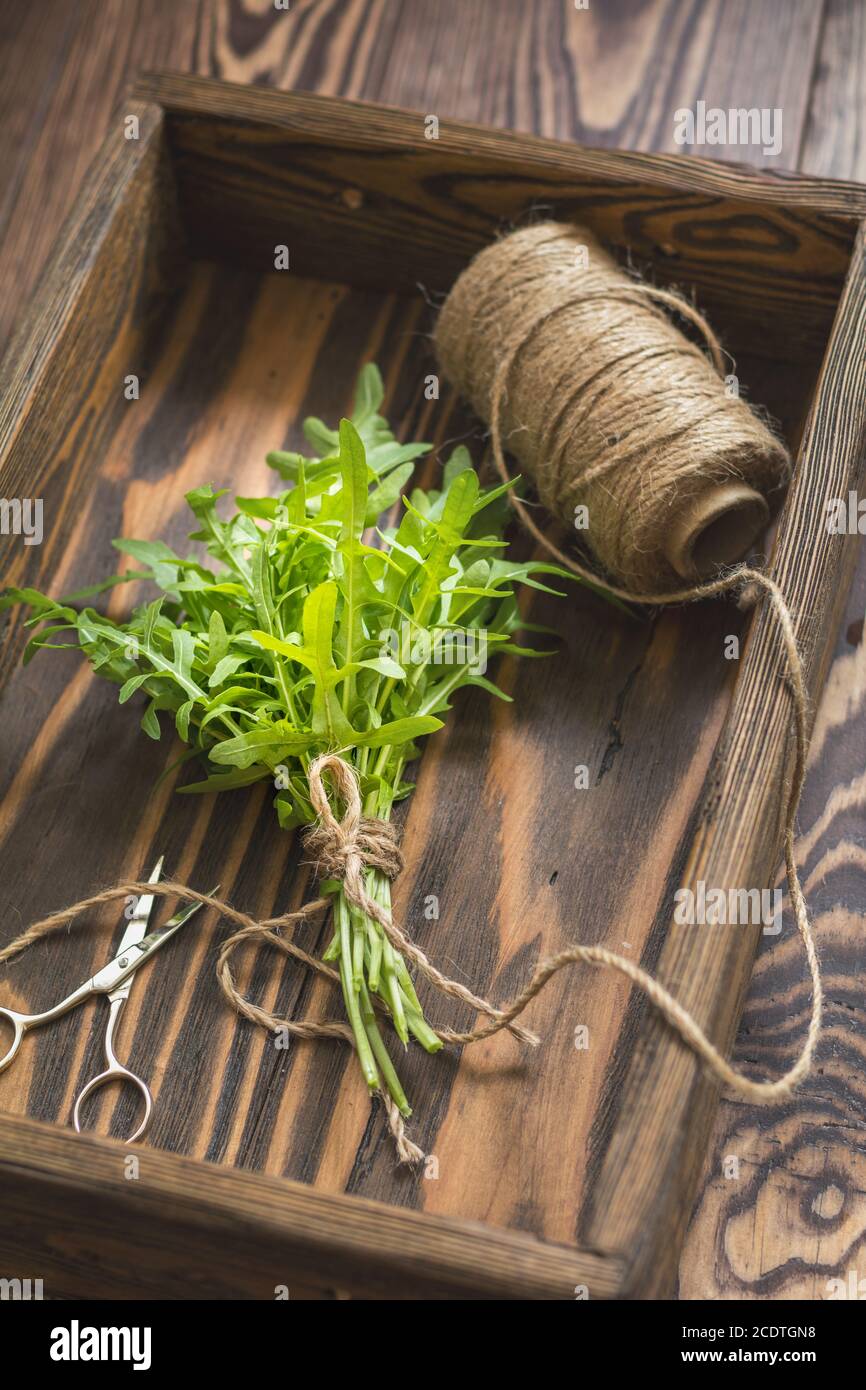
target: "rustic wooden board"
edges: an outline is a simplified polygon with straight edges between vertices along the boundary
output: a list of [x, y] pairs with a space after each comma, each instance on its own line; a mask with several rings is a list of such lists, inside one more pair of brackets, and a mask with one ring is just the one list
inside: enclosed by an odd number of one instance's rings
[[[792, 1103], [779, 1112], [723, 1100], [718, 1114], [681, 1263], [680, 1297], [738, 1299], [827, 1298], [836, 1279], [848, 1286], [849, 1271], [861, 1262], [866, 1219], [864, 1202], [863, 1073], [866, 1050], [866, 998], [863, 919], [865, 884], [862, 845], [864, 738], [864, 669], [863, 616], [866, 609], [866, 559], [863, 550], [840, 627], [832, 665], [816, 715], [797, 848], [829, 993], [817, 1076]], [[834, 0], [826, 7], [819, 57], [800, 163], [808, 171], [866, 181], [866, 149], [862, 142], [862, 122], [851, 114], [863, 110], [866, 90], [862, 59], [866, 18], [862, 8]], [[739, 1059], [759, 1058], [768, 1073], [780, 1071], [790, 1045], [784, 1019], [795, 1011], [801, 972], [799, 962], [776, 959], [772, 943], [765, 943], [752, 980], [737, 1048]]]
[[[813, 4], [790, 6], [790, 25], [773, 39], [781, 60], [767, 69], [755, 40], [770, 11], [765, 3], [707, 5], [698, 24], [669, 3], [597, 7], [577, 17], [534, 7], [435, 5], [309, 5], [300, 0], [286, 16], [269, 7], [184, 4], [135, 8], [117, 5], [111, 23], [104, 22], [105, 5], [82, 3], [74, 8], [48, 3], [28, 13], [27, 65], [10, 61], [2, 89], [15, 109], [18, 81], [31, 105], [31, 120], [16, 127], [5, 121], [3, 224], [2, 319], [7, 325], [55, 238], [59, 212], [69, 202], [124, 80], [123, 64], [140, 62], [218, 70], [228, 76], [402, 102], [477, 119], [533, 126], [547, 134], [579, 135], [593, 142], [665, 146], [669, 131], [661, 90], [674, 93], [669, 105], [689, 104], [713, 82], [717, 104], [782, 104], [787, 135], [804, 142], [804, 161], [817, 174], [864, 177], [855, 165], [826, 163], [827, 152], [856, 144], [856, 125], [840, 98], [858, 44], [847, 5], [826, 6], [822, 58], [810, 111], [806, 105], [816, 53], [802, 37], [819, 12]], [[863, 889], [856, 854], [857, 787], [849, 772], [863, 760], [857, 739], [860, 679], [857, 650], [834, 670], [830, 725], [807, 792], [803, 815], [821, 827], [821, 865], [834, 866], [824, 891], [831, 909], [837, 893], [846, 907], [819, 921], [819, 933], [832, 930], [850, 1006], [840, 1012], [840, 1043], [860, 1014], [859, 994], [851, 993]], [[746, 1269], [749, 1249], [767, 1245], [760, 1232], [780, 1228], [780, 1206], [755, 1200], [753, 1225], [712, 1223], [718, 1255], [703, 1241], [687, 1259], [683, 1293], [694, 1289], [688, 1270], [724, 1280], [725, 1252], [746, 1251], [738, 1266]], [[855, 1170], [851, 1169], [839, 1250], [858, 1238]], [[774, 1044], [779, 1013], [772, 1011], [763, 1026], [761, 1059], [771, 1071], [785, 1060]], [[812, 1127], [809, 1096], [790, 1115], [803, 1114], [804, 1131], [819, 1167], [825, 1131]], [[849, 1163], [857, 1152], [857, 1126], [842, 1129], [844, 1088], [831, 1125], [834, 1141], [844, 1136]], [[755, 1292], [821, 1287], [755, 1280]], [[789, 1221], [798, 1263], [809, 1265], [809, 1251]], [[832, 820], [819, 815], [833, 786], [838, 786]], [[760, 987], [768, 972], [761, 971], [751, 1019], [764, 1009]], [[62, 73], [62, 82], [38, 81], [37, 62], [45, 74]], [[747, 373], [759, 400], [757, 369]], [[719, 73], [730, 87], [716, 91]], [[795, 1172], [791, 1208], [798, 1202]], [[767, 1153], [779, 1148], [769, 1134]], [[732, 1286], [748, 1291], [748, 1280]]]
[[[516, 706], [493, 709], [481, 691], [460, 699], [452, 726], [425, 754], [405, 830], [409, 868], [398, 885], [397, 910], [427, 950], [500, 998], [514, 990], [538, 953], [574, 936], [621, 945], [617, 921], [635, 921], [626, 939], [638, 959], [666, 889], [719, 728], [731, 670], [716, 658], [733, 616], [722, 608], [646, 622], [615, 617], [593, 600], [533, 603], [532, 617], [562, 630], [566, 649], [538, 682], [536, 665], [503, 672]], [[585, 1146], [628, 991], [591, 973], [558, 982], [533, 1009], [533, 1022], [548, 1038], [542, 1053], [529, 1059], [503, 1036], [453, 1059], [410, 1053], [406, 1077], [418, 1105], [417, 1138], [440, 1159], [439, 1178], [428, 1182], [395, 1172], [389, 1141], [340, 1045], [298, 1046], [288, 1058], [227, 1012], [216, 990], [209, 930], [155, 964], [154, 990], [134, 989], [124, 1026], [124, 1047], [146, 1073], [161, 1079], [152, 1144], [382, 1198], [517, 1226], [560, 1240], [571, 1240], [586, 1168]], [[139, 401], [126, 406], [66, 542], [63, 561], [43, 545], [31, 581], [69, 591], [104, 574], [113, 534], [163, 536], [181, 544], [188, 528], [182, 493], [209, 480], [252, 495], [273, 481], [262, 459], [268, 447], [299, 444], [298, 419], [311, 412], [329, 419], [347, 406], [358, 365], [372, 356], [382, 362], [391, 410], [407, 437], [456, 438], [468, 429], [447, 403], [423, 403], [423, 376], [430, 369], [426, 304], [276, 275], [262, 277], [202, 264], [195, 267]], [[4, 700], [4, 894], [32, 914], [58, 904], [56, 864], [75, 866], [64, 897], [141, 867], [164, 848], [172, 869], [198, 883], [217, 881], [236, 901], [266, 913], [299, 898], [306, 879], [261, 790], [200, 802], [171, 797], [171, 781], [151, 797], [154, 777], [178, 755], [173, 741], [156, 750], [111, 692], [89, 679], [73, 653], [10, 670]], [[102, 1015], [98, 1008], [90, 1021], [78, 1013], [32, 1043], [26, 1062], [0, 1077], [0, 1107], [52, 1119], [66, 1117], [73, 1092], [97, 1062]], [[103, 959], [109, 936], [89, 930], [59, 950], [40, 946], [7, 972], [16, 999], [40, 1003]], [[254, 992], [285, 1010], [333, 1010], [332, 995], [265, 953], [251, 975]], [[677, 758], [658, 766], [674, 717], [684, 733]], [[588, 763], [595, 786], [590, 794], [573, 790], [577, 762]], [[633, 874], [619, 872], [623, 844], [641, 843]], [[572, 1045], [578, 1022], [599, 1040], [586, 1055]], [[423, 900], [432, 892], [441, 899], [440, 923], [425, 922]], [[128, 1129], [130, 1112], [122, 1106], [112, 1118], [111, 1133]], [[433, 1001], [434, 1017], [455, 1017]]]
[[63, 0], [46, 0], [37, 6], [21, 6], [14, 0], [1, 0], [0, 25], [6, 42], [0, 48], [0, 99], [3, 118], [0, 124], [0, 340], [5, 346], [16, 318], [37, 284], [44, 266], [51, 263], [61, 225], [81, 186], [132, 72], [142, 66], [187, 68], [194, 59], [196, 33], [204, 18], [199, 3], [174, 0], [150, 0], [146, 6], [130, 6], [123, 0], [80, 0], [72, 7]]
[[229, 111], [215, 88], [205, 80], [142, 77], [135, 87], [139, 97], [163, 104], [182, 212], [192, 246], [257, 270], [273, 264], [275, 245], [287, 245], [296, 274], [330, 276], [335, 257], [356, 286], [414, 293], [420, 281], [429, 295], [445, 291], [468, 259], [499, 232], [540, 212], [586, 223], [601, 240], [650, 265], [660, 280], [682, 280], [696, 293], [722, 334], [734, 330], [729, 314], [734, 303], [740, 337], [776, 358], [798, 361], [823, 349], [850, 256], [856, 216], [866, 213], [866, 198], [858, 185], [761, 184], [762, 198], [750, 201], [751, 171], [626, 153], [613, 166], [605, 152], [566, 147], [537, 139], [444, 122], [435, 141], [425, 139], [423, 115], [346, 105], [341, 129], [334, 130], [328, 100], [234, 87]]
[[[401, 1211], [374, 1203], [322, 1197], [305, 1186], [202, 1165], [152, 1150], [143, 1156], [137, 1180], [118, 1164], [116, 1145], [87, 1136], [70, 1144], [60, 1129], [0, 1117], [0, 1154], [3, 1160], [2, 1210], [15, 1216], [0, 1227], [0, 1260], [5, 1268], [20, 1268], [22, 1247], [41, 1272], [47, 1290], [74, 1287], [79, 1297], [116, 1299], [273, 1298], [286, 1287], [291, 1299], [363, 1297], [453, 1299], [477, 1295], [479, 1266], [485, 1271], [484, 1297], [568, 1299], [580, 1285], [592, 1287], [594, 1296], [608, 1297], [616, 1291], [619, 1273], [616, 1261], [483, 1226]], [[142, 1260], [131, 1260], [130, 1251], [147, 1252]]]

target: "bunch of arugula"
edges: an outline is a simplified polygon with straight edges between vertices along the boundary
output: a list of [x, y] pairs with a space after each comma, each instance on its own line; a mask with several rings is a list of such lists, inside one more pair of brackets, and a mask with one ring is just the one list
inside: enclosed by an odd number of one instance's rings
[[[477, 669], [481, 640], [491, 652], [539, 656], [512, 640], [517, 628], [544, 630], [521, 621], [514, 587], [517, 582], [550, 592], [539, 574], [570, 575], [549, 563], [511, 561], [501, 554], [508, 508], [507, 485], [482, 490], [466, 447], [457, 447], [445, 467], [441, 491], [414, 489], [404, 500], [399, 526], [378, 526], [398, 500], [427, 444], [400, 445], [378, 411], [384, 396], [379, 370], [370, 363], [360, 374], [352, 416], [334, 432], [312, 417], [303, 424], [313, 455], [273, 452], [267, 460], [287, 485], [276, 497], [236, 498], [237, 513], [222, 521], [216, 507], [224, 492], [204, 486], [186, 495], [199, 527], [189, 537], [203, 543], [210, 558], [178, 556], [164, 541], [116, 540], [114, 546], [144, 566], [58, 602], [33, 589], [9, 590], [0, 606], [25, 603], [34, 611], [28, 625], [41, 625], [24, 650], [26, 663], [38, 648], [80, 646], [97, 674], [119, 684], [121, 704], [140, 691], [148, 698], [140, 726], [153, 739], [161, 737], [159, 714], [169, 712], [189, 757], [203, 758], [208, 776], [179, 788], [183, 793], [210, 793], [272, 779], [278, 788], [274, 805], [283, 828], [314, 821], [306, 775], [311, 759], [325, 751], [338, 751], [357, 770], [365, 815], [389, 820], [394, 805], [413, 790], [403, 773], [419, 753], [416, 740], [439, 729], [456, 689], [477, 684], [502, 699], [510, 698]], [[409, 971], [378, 925], [348, 903], [337, 880], [322, 886], [333, 895], [335, 931], [324, 957], [338, 963], [344, 999], [364, 1078], [373, 1092], [384, 1084], [404, 1117], [412, 1113], [381, 1034], [372, 1001], [376, 996], [405, 1046], [411, 1035], [430, 1053], [442, 1043], [425, 1019]], [[152, 580], [163, 594], [119, 623], [80, 603], [118, 582]], [[367, 892], [389, 912], [392, 886], [383, 872], [367, 869]], [[402, 631], [412, 638], [395, 653], [393, 634]], [[72, 630], [78, 642], [56, 640]], [[372, 527], [379, 545], [364, 542]]]

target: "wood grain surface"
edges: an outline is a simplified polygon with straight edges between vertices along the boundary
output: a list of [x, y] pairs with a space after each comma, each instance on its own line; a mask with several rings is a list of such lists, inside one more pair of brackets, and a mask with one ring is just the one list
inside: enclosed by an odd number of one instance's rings
[[[485, 1270], [486, 1297], [564, 1300], [588, 1286], [596, 1297], [609, 1297], [619, 1285], [615, 1261], [484, 1225], [404, 1212], [378, 1203], [329, 1199], [313, 1195], [305, 1184], [261, 1178], [186, 1161], [152, 1150], [142, 1153], [136, 1178], [118, 1164], [116, 1146], [88, 1135], [70, 1146], [59, 1129], [27, 1121], [14, 1132], [15, 1161], [8, 1161], [10, 1120], [0, 1115], [0, 1146], [4, 1180], [0, 1206], [5, 1218], [0, 1231], [0, 1260], [5, 1268], [18, 1268], [22, 1245], [50, 1291], [74, 1278], [78, 1298], [274, 1299], [280, 1287], [293, 1299], [364, 1297], [450, 1299], [472, 1297], [477, 1289], [479, 1266]], [[337, 1266], [332, 1255], [335, 1244], [344, 1252]], [[130, 1260], [130, 1250], [144, 1252], [140, 1260]]]
[[[161, 65], [253, 82], [382, 100], [597, 143], [672, 150], [672, 111], [695, 102], [782, 106], [785, 117], [784, 165], [842, 177], [865, 177], [854, 112], [863, 92], [856, 6], [808, 3], [774, 4], [615, 4], [575, 13], [567, 4], [294, 3], [286, 15], [265, 4], [3, 5], [3, 82], [0, 322], [6, 330], [32, 287], [130, 72]], [[507, 993], [539, 946], [570, 932], [585, 904], [602, 905], [607, 920], [648, 922], [667, 890], [726, 702], [726, 678], [716, 657], [731, 617], [725, 609], [663, 620], [636, 638], [583, 604], [540, 707], [524, 672], [513, 672], [521, 725], [470, 694], [449, 737], [428, 754], [407, 829], [410, 864], [398, 903], [420, 935], [419, 906], [431, 891], [449, 902], [435, 945], [472, 974], [492, 958], [483, 940], [467, 952], [467, 923], [490, 920], [506, 970], [476, 982]], [[584, 1075], [563, 1116], [563, 1080], [578, 1065], [601, 1069], [626, 999], [615, 985], [569, 990], [569, 1013], [532, 1067], [533, 1107], [526, 1109], [526, 1070], [512, 1072], [507, 1041], [462, 1064], [413, 1058], [410, 1079], [440, 1162], [440, 1179], [420, 1185], [395, 1176], [380, 1132], [335, 1047], [276, 1059], [261, 1041], [210, 1010], [210, 969], [199, 933], [193, 963], [176, 952], [153, 967], [171, 1014], [153, 1009], [156, 987], [134, 990], [123, 1036], [134, 1062], [162, 1083], [157, 1144], [434, 1210], [455, 1210], [569, 1241], [586, 1171], [581, 1145], [602, 1077]], [[855, 1262], [866, 1224], [862, 1203], [863, 885], [857, 828], [862, 804], [862, 617], [866, 575], [858, 576], [817, 729], [801, 845], [833, 1000], [819, 1077], [783, 1114], [724, 1105], [680, 1272], [682, 1296], [822, 1296], [828, 1274]], [[355, 365], [369, 355], [382, 360], [404, 427], [445, 439], [466, 425], [425, 411], [417, 391], [427, 326], [422, 311], [383, 295], [197, 268], [175, 308], [143, 400], [119, 419], [99, 485], [61, 568], [43, 558], [55, 583], [99, 577], [108, 535], [180, 533], [173, 489], [213, 477], [215, 457], [247, 491], [276, 432], [289, 439], [300, 415], [346, 401]], [[262, 908], [300, 887], [265, 800], [248, 797], [232, 826], [203, 803], [195, 816], [164, 787], [142, 816], [154, 759], [108, 691], [94, 694], [72, 658], [43, 659], [38, 686], [15, 674], [28, 714], [9, 730], [4, 779], [17, 767], [20, 814], [38, 815], [45, 830], [36, 858], [23, 863], [13, 820], [3, 852], [8, 899], [34, 913], [148, 861], [151, 817], [165, 811], [179, 871], [199, 875], [220, 861], [225, 888], [244, 905]], [[779, 1071], [796, 1043], [802, 962], [769, 949], [756, 974], [741, 1046], [763, 1071]], [[99, 1035], [72, 1018], [29, 1055], [23, 1099], [33, 1114], [62, 1115], [75, 1083], [95, 1066]], [[86, 970], [107, 948], [106, 930], [70, 939], [63, 971]], [[588, 761], [600, 778], [588, 810], [570, 788], [570, 768]], [[289, 974], [276, 987], [284, 1007], [307, 1002], [306, 986]], [[586, 1022], [600, 1039], [597, 1051], [574, 1053], [573, 1022]], [[249, 987], [274, 996], [272, 961], [257, 960]], [[459, 1157], [467, 1124], [480, 1139], [471, 1171]], [[538, 1159], [538, 1117], [560, 1148]], [[741, 1157], [738, 1181], [719, 1176], [724, 1155]], [[623, 847], [640, 846], [637, 872], [623, 875]], [[175, 1016], [182, 1069], [164, 1049]], [[672, 723], [673, 696], [688, 683], [691, 693]], [[340, 1093], [336, 1124], [320, 1098]], [[752, 159], [751, 151], [710, 149], [702, 153]], [[514, 806], [513, 786], [535, 789]], [[581, 939], [600, 939], [590, 917]]]
[[[732, 668], [717, 657], [732, 617], [725, 609], [668, 616], [658, 624], [612, 615], [589, 598], [541, 599], [530, 606], [531, 617], [564, 633], [563, 650], [538, 683], [534, 664], [512, 665], [501, 674], [516, 704], [493, 707], [482, 690], [462, 699], [442, 736], [428, 745], [404, 822], [407, 868], [397, 884], [396, 911], [426, 950], [499, 999], [516, 990], [536, 956], [573, 936], [622, 945], [641, 957], [656, 909], [660, 912], [724, 712]], [[431, 1178], [396, 1171], [389, 1138], [344, 1047], [326, 1043], [276, 1051], [268, 1037], [228, 1014], [214, 984], [213, 928], [198, 927], [137, 983], [124, 1017], [123, 1041], [134, 1066], [160, 1082], [150, 1144], [299, 1179], [322, 1187], [521, 1228], [554, 1240], [572, 1241], [587, 1172], [586, 1151], [629, 992], [615, 980], [585, 972], [558, 980], [531, 1011], [545, 1048], [528, 1057], [504, 1034], [457, 1057], [408, 1052], [404, 1074], [418, 1109], [412, 1132], [438, 1162]], [[268, 487], [267, 448], [300, 443], [298, 421], [309, 412], [330, 419], [346, 407], [359, 363], [374, 357], [383, 367], [390, 410], [409, 438], [471, 439], [479, 430], [448, 401], [424, 402], [423, 383], [431, 364], [425, 301], [193, 262], [139, 401], [127, 403], [106, 443], [105, 459], [77, 495], [62, 554], [46, 544], [29, 550], [28, 582], [74, 591], [103, 574], [112, 535], [161, 536], [181, 546], [189, 526], [182, 494], [210, 480], [252, 496]], [[193, 802], [172, 795], [176, 772], [154, 793], [154, 780], [178, 755], [173, 739], [157, 749], [71, 652], [18, 667], [8, 644], [4, 691], [4, 894], [36, 914], [58, 904], [55, 864], [65, 866], [70, 898], [119, 875], [136, 874], [163, 850], [177, 875], [221, 887], [234, 901], [267, 915], [309, 890], [297, 843], [278, 830], [266, 788]], [[0, 1106], [46, 1119], [62, 1119], [100, 1054], [101, 1018], [81, 1010], [38, 1038], [0, 1080]], [[108, 950], [105, 927], [37, 947], [5, 973], [6, 995], [39, 1006], [98, 965]], [[262, 951], [240, 979], [279, 1013], [340, 1011], [332, 992]], [[67, 452], [59, 450], [57, 478], [44, 482], [46, 514], [64, 509]], [[115, 1135], [129, 1131], [127, 1100], [103, 1117]], [[674, 718], [685, 735], [673, 756], [658, 757]], [[624, 841], [642, 844], [632, 873], [618, 872]], [[590, 793], [574, 790], [574, 764], [586, 762], [595, 785]], [[321, 950], [330, 931], [308, 928], [301, 943]], [[574, 1049], [577, 1024], [590, 1031], [590, 1052]], [[458, 1021], [453, 1009], [432, 1000], [432, 1017]], [[424, 919], [429, 894], [440, 900], [439, 921]], [[116, 613], [135, 596], [117, 591], [109, 606]]]

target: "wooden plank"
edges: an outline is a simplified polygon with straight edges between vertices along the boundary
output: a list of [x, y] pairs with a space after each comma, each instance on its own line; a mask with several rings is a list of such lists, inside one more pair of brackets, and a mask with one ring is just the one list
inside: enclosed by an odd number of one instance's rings
[[[636, 150], [606, 150], [579, 146], [564, 152], [558, 143], [533, 134], [500, 131], [462, 119], [446, 117], [440, 121], [439, 142], [446, 141], [455, 158], [461, 155], [511, 164], [521, 157], [548, 170], [552, 175], [565, 158], [566, 174], [626, 181], [639, 186], [648, 179], [688, 193], [694, 191], [746, 199], [753, 196], [772, 205], [822, 210], [829, 215], [857, 218], [866, 210], [866, 193], [861, 185], [843, 180], [831, 181], [785, 170], [775, 175], [740, 163], [731, 169], [727, 163], [677, 154], [649, 154]], [[160, 100], [170, 114], [191, 119], [196, 115], [227, 119], [227, 109], [219, 94], [223, 88], [231, 92], [231, 124], [255, 124], [280, 128], [287, 139], [305, 140], [327, 146], [335, 138], [330, 101], [316, 93], [276, 92], [263, 87], [244, 87], [236, 83], [219, 85], [202, 76], [192, 80], [169, 73], [144, 73], [135, 84], [140, 97]], [[346, 148], [359, 152], [370, 142], [396, 155], [415, 152], [417, 140], [425, 137], [418, 107], [401, 110], [367, 101], [346, 105], [343, 129]]]
[[48, 1295], [99, 1298], [274, 1298], [282, 1285], [292, 1298], [311, 1290], [334, 1291], [334, 1274], [339, 1269], [339, 1290], [362, 1297], [404, 1298], [410, 1290], [421, 1297], [456, 1299], [475, 1296], [482, 1275], [486, 1297], [572, 1300], [581, 1285], [596, 1299], [615, 1294], [620, 1271], [615, 1261], [486, 1227], [399, 1211], [371, 1202], [330, 1198], [299, 1184], [219, 1168], [155, 1150], [135, 1159], [119, 1144], [87, 1136], [71, 1137], [51, 1126], [0, 1116], [0, 1268], [39, 1270]]
[[[863, 1059], [866, 1054], [863, 924], [863, 857], [860, 849], [866, 730], [863, 717], [864, 679], [863, 613], [866, 608], [866, 559], [861, 546], [858, 568], [836, 640], [833, 663], [816, 714], [808, 777], [801, 806], [797, 850], [829, 994], [818, 1074], [802, 1093], [780, 1111], [724, 1101], [719, 1109], [680, 1266], [680, 1296], [732, 1299], [828, 1298], [834, 1278], [846, 1281], [857, 1264], [866, 1221], [862, 1195], [866, 1181], [861, 1123]], [[847, 178], [866, 179], [866, 149], [858, 140], [858, 113], [866, 100], [863, 9], [837, 0], [825, 6], [820, 52], [802, 148], [802, 168]], [[760, 954], [748, 996], [737, 1056], [757, 1059], [767, 1073], [779, 1074], [788, 1056], [802, 972], [797, 952], [779, 953], [769, 940]]]
[[133, 73], [145, 66], [189, 67], [201, 8], [196, 0], [150, 0], [146, 6], [131, 6], [123, 0], [78, 0], [74, 7], [57, 0], [24, 7], [8, 0], [1, 13], [7, 59], [2, 88], [8, 111], [19, 113], [17, 118], [0, 121], [0, 352], [7, 344], [17, 313], [37, 285], [43, 268], [50, 265], [58, 235], [111, 120], [117, 113], [117, 105]]
[[760, 104], [784, 108], [785, 142], [781, 158], [710, 145], [695, 152], [712, 157], [794, 168], [809, 95], [810, 78], [821, 24], [821, 7], [808, 0], [788, 0], [781, 33], [777, 0], [706, 0], [698, 7], [667, 0], [591, 5], [581, 11], [569, 0], [528, 4], [523, 0], [436, 0], [408, 0], [364, 6], [342, 0], [329, 6], [297, 4], [279, 14], [263, 2], [255, 12], [218, 6], [211, 25], [208, 70], [230, 80], [297, 91], [306, 90], [398, 106], [600, 146], [673, 152], [674, 111], [702, 99], [711, 107], [753, 106], [760, 91]]
[[823, 349], [850, 255], [855, 215], [866, 203], [857, 186], [832, 185], [822, 194], [814, 180], [775, 180], [707, 161], [582, 149], [450, 121], [441, 126], [438, 140], [426, 140], [421, 114], [360, 105], [342, 108], [338, 121], [325, 99], [232, 86], [230, 114], [220, 88], [206, 81], [154, 76], [137, 83], [138, 95], [166, 106], [185, 224], [193, 245], [258, 271], [273, 266], [276, 246], [287, 245], [295, 273], [327, 278], [337, 256], [343, 277], [359, 287], [417, 293], [419, 280], [430, 294], [447, 289], [468, 259], [501, 229], [544, 206], [561, 218], [580, 218], [603, 240], [647, 263], [662, 281], [687, 281], [722, 332], [728, 331], [731, 307], [750, 320], [750, 339], [768, 353], [793, 360]]
[[862, 136], [862, 115], [866, 93], [866, 14], [862, 5], [852, 4], [845, 0], [825, 0], [821, 39], [798, 167], [810, 173], [866, 182], [866, 148]]
[[[777, 537], [771, 568], [793, 614], [807, 685], [813, 699], [822, 686], [855, 560], [857, 536], [826, 538], [827, 501], [861, 488], [866, 480], [866, 407], [862, 390], [863, 348], [866, 336], [866, 226], [861, 232]], [[674, 1269], [659, 1259], [659, 1251], [684, 1224], [683, 1194], [696, 1184], [701, 1165], [694, 1135], [706, 1128], [718, 1091], [693, 1058], [655, 1018], [646, 1019], [641, 1043], [615, 1099], [619, 1116], [581, 1227], [595, 1248], [638, 1251], [629, 1279], [643, 1294], [669, 1289]], [[768, 885], [774, 877], [780, 852], [782, 795], [790, 752], [790, 709], [779, 696], [780, 656], [775, 626], [762, 606], [755, 615], [730, 711], [709, 776], [683, 883], [696, 891], [698, 881], [721, 889]], [[750, 961], [742, 943], [749, 932], [741, 926], [699, 930], [670, 923], [656, 973], [722, 1048], [730, 1048], [750, 974]], [[796, 994], [802, 1030], [808, 1019], [807, 987], [801, 983]], [[788, 953], [802, 950], [789, 923]], [[797, 1034], [787, 1039], [791, 1058], [799, 1047]], [[752, 933], [751, 948], [756, 950], [759, 928]]]
[[[138, 138], [126, 140], [120, 131], [105, 142], [64, 230], [62, 245], [0, 367], [0, 491], [4, 497], [34, 497], [38, 485], [46, 514], [58, 516], [113, 426], [122, 403], [126, 372], [142, 373], [148, 341], [177, 258], [178, 236], [170, 178], [166, 168], [160, 108], [132, 101], [128, 113], [140, 122]], [[29, 548], [4, 536], [5, 582], [18, 583], [56, 563], [67, 537], [62, 525], [49, 525], [47, 544]]]

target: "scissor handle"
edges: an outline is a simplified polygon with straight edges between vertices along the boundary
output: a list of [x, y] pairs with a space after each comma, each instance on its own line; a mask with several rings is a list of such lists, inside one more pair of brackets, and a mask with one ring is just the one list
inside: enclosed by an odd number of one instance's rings
[[5, 1006], [0, 1006], [0, 1020], [4, 1020], [12, 1027], [13, 1033], [12, 1041], [7, 1050], [0, 1058], [0, 1073], [12, 1062], [20, 1047], [24, 1036], [27, 1029], [28, 1017]]
[[98, 1089], [112, 1082], [130, 1083], [138, 1089], [144, 1101], [145, 1111], [142, 1121], [134, 1132], [125, 1142], [133, 1143], [142, 1137], [149, 1126], [153, 1109], [153, 1099], [146, 1082], [117, 1060], [114, 1050], [114, 1032], [126, 1001], [125, 993], [119, 991], [111, 1000], [103, 1047], [107, 1065], [105, 1070], [93, 1077], [84, 1087], [76, 1099], [73, 1110], [73, 1122], [76, 1132], [81, 1133], [80, 1112], [83, 1101]]
[[143, 1099], [145, 1109], [143, 1118], [138, 1127], [124, 1142], [131, 1144], [143, 1137], [149, 1127], [153, 1111], [153, 1099], [150, 1091], [143, 1079], [116, 1060], [102, 1072], [93, 1077], [83, 1088], [76, 1099], [73, 1110], [73, 1122], [76, 1132], [82, 1133], [81, 1116], [81, 1107], [84, 1101], [97, 1090], [112, 1082], [130, 1083], [138, 1089]]

